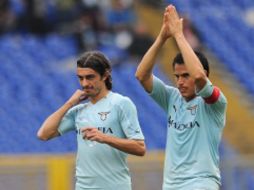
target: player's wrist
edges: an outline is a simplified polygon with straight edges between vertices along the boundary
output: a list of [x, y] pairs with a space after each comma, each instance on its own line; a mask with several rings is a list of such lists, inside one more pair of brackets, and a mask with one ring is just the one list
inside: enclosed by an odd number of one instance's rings
[[115, 144], [115, 138], [114, 137], [109, 135], [103, 134], [102, 141], [102, 143], [106, 144], [111, 145]]
[[110, 136], [103, 134], [101, 138], [101, 143], [108, 144], [110, 143]]
[[177, 32], [173, 34], [173, 35], [176, 40], [184, 38], [184, 36], [183, 32]]
[[72, 101], [68, 101], [64, 104], [67, 106], [71, 108], [71, 107], [75, 106], [75, 103], [71, 102]]
[[166, 41], [168, 38], [164, 36], [160, 35], [156, 38], [156, 42], [161, 45], [163, 45]]

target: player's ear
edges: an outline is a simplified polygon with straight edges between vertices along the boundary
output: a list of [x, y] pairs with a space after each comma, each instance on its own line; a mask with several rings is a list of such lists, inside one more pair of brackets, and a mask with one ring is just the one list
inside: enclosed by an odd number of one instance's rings
[[106, 71], [104, 74], [102, 79], [105, 81], [108, 77], [110, 75], [109, 71]]
[[207, 77], [208, 77], [208, 73], [207, 70], [204, 69], [204, 71]]

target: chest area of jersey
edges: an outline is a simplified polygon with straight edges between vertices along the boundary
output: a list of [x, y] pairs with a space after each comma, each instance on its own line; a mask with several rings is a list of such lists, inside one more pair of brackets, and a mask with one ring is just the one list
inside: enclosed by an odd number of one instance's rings
[[168, 127], [172, 129], [172, 130], [183, 131], [190, 130], [198, 128], [200, 128], [200, 114], [199, 109], [200, 109], [199, 105], [195, 102], [191, 104], [174, 104], [169, 108], [168, 117]]
[[80, 111], [77, 115], [76, 120], [75, 122], [77, 131], [78, 131], [82, 128], [84, 128], [91, 127], [96, 128], [100, 131], [107, 134], [112, 134], [117, 133], [117, 130], [119, 122], [118, 121], [117, 110], [114, 109], [114, 107], [100, 108], [98, 109], [97, 107], [96, 109], [92, 107], [93, 108], [84, 109]]

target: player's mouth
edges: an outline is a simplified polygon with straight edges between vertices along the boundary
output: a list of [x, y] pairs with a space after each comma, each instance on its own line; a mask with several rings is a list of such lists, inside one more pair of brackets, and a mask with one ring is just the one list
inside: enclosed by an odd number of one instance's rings
[[186, 93], [187, 92], [187, 88], [183, 87], [180, 87], [179, 89], [180, 93]]
[[83, 87], [83, 90], [86, 91], [93, 90], [93, 87]]

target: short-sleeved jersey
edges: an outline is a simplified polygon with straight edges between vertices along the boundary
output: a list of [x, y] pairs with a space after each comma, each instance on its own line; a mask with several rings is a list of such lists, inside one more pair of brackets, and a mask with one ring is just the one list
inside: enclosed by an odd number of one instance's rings
[[207, 82], [203, 89], [200, 90], [195, 98], [187, 102], [184, 99], [177, 88], [165, 85], [162, 81], [154, 76], [153, 83], [153, 89], [150, 95], [165, 111], [167, 114], [167, 134], [166, 155], [164, 167], [164, 173], [163, 190], [190, 190], [195, 189], [218, 190], [220, 183], [219, 158], [219, 154], [218, 150], [220, 141], [221, 141], [222, 131], [225, 125], [226, 99], [222, 92], [218, 88], [213, 86], [208, 79]]
[[95, 105], [90, 102], [84, 104], [80, 104], [72, 108], [66, 113], [61, 122], [58, 130], [61, 135], [72, 130], [77, 130], [77, 140], [78, 146], [76, 164], [76, 189], [116, 190], [114, 189], [131, 190], [131, 182], [128, 168], [126, 162], [127, 154], [106, 144], [84, 140], [81, 133], [81, 128], [88, 127], [94, 127], [106, 134], [120, 138], [124, 138], [142, 140], [144, 139], [138, 120], [136, 108], [130, 99], [119, 94], [110, 91], [107, 96], [98, 101]]

